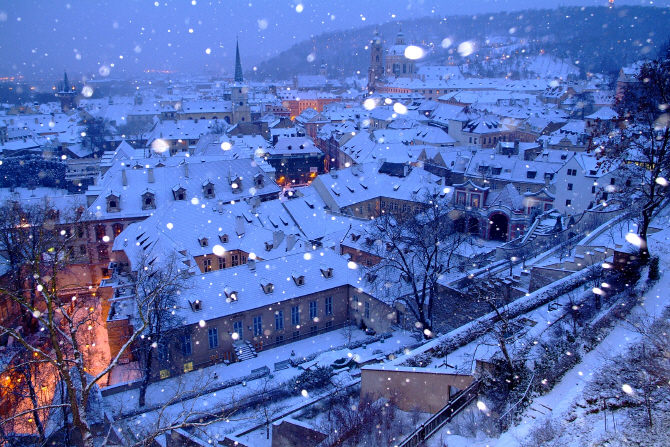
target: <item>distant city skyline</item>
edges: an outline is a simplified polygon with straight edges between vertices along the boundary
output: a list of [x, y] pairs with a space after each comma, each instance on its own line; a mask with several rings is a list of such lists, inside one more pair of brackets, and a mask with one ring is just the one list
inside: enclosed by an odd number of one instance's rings
[[[46, 2], [28, 1], [0, 1], [0, 48], [3, 54], [0, 64], [0, 76], [22, 75], [26, 79], [60, 79], [64, 68], [74, 74], [100, 77], [138, 73], [145, 70], [220, 73], [232, 76], [235, 54], [235, 38], [239, 35], [243, 66], [245, 71], [304, 40], [324, 32], [357, 28], [368, 25], [428, 16], [440, 16], [516, 10], [537, 7], [539, 3], [529, 0], [506, 1], [488, 0], [454, 1], [418, 0], [397, 0], [354, 2], [349, 0], [278, 1], [260, 0], [219, 2], [200, 0], [191, 0], [180, 2], [129, 0], [100, 1], [94, 6], [86, 0], [59, 0]], [[608, 0], [579, 0], [555, 1], [543, 1], [541, 7], [576, 5], [591, 6], [606, 5]], [[616, 4], [668, 6], [670, 0], [651, 2], [646, 0], [624, 2], [616, 0]]]

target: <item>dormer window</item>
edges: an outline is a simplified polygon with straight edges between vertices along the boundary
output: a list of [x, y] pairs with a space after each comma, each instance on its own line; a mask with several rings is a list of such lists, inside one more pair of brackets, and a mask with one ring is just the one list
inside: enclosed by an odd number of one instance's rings
[[303, 286], [305, 283], [305, 279], [304, 275], [300, 275], [300, 274], [294, 271], [292, 274], [293, 279], [296, 285], [299, 286]]
[[351, 237], [352, 242], [357, 242], [361, 236], [362, 235], [358, 235], [353, 233], [352, 232]]
[[527, 171], [527, 178], [530, 179], [534, 179], [536, 177], [537, 171]]
[[273, 242], [265, 242], [265, 248], [268, 252], [272, 250], [273, 246]]
[[492, 168], [492, 175], [500, 175], [502, 170], [503, 169], [498, 167], [496, 168]]
[[274, 289], [274, 285], [270, 282], [267, 280], [263, 278], [260, 283], [261, 286], [265, 294], [269, 294], [273, 293]]
[[263, 175], [259, 174], [256, 174], [254, 177], [254, 186], [257, 188], [263, 188], [264, 186], [264, 179]]
[[143, 210], [152, 209], [156, 209], [155, 196], [155, 195], [154, 191], [147, 189], [142, 195], [142, 208]]
[[231, 187], [234, 193], [237, 193], [242, 192], [242, 181], [241, 177], [237, 177], [232, 180], [231, 181]]
[[200, 235], [198, 238], [200, 246], [203, 247], [207, 247], [208, 245], [208, 238], [204, 236]]
[[229, 302], [233, 302], [238, 300], [238, 293], [230, 287], [226, 286], [225, 288], [224, 286], [224, 292], [226, 296], [226, 301]]
[[333, 277], [333, 269], [334, 268], [330, 267], [321, 266], [321, 271], [324, 277], [324, 278], [328, 279]]
[[107, 196], [107, 212], [120, 212], [120, 195], [113, 192]]
[[229, 238], [228, 234], [219, 234], [219, 239], [221, 243], [225, 243], [224, 244], [229, 242]]
[[205, 198], [214, 198], [215, 196], [215, 192], [214, 185], [211, 181], [207, 180], [203, 183], [203, 190]]
[[179, 201], [187, 200], [186, 199], [186, 190], [180, 185], [176, 185], [173, 189], [173, 194], [174, 200]]
[[195, 302], [191, 302], [189, 301], [191, 307], [193, 311], [197, 312], [202, 310], [202, 301], [198, 300], [193, 301]]

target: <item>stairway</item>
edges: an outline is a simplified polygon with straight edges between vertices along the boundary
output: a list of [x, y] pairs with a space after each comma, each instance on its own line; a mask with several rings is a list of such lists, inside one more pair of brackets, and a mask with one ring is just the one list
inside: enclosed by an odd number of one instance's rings
[[239, 362], [251, 359], [257, 357], [257, 353], [250, 341], [244, 341], [236, 343], [235, 348], [235, 354]]
[[555, 225], [540, 224], [535, 227], [535, 228], [532, 234], [528, 237], [527, 242], [530, 242], [534, 240], [538, 235], [542, 235], [549, 234], [553, 230]]

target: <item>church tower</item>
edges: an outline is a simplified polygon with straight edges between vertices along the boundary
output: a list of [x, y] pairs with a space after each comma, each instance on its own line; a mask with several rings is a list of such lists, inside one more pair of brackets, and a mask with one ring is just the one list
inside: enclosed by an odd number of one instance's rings
[[327, 77], [327, 67], [323, 58], [322, 57], [321, 65], [319, 71], [319, 75], [325, 77]]
[[250, 122], [251, 120], [250, 107], [248, 103], [248, 93], [249, 87], [244, 82], [239, 49], [239, 42], [237, 42], [236, 51], [235, 77], [234, 82], [231, 86], [231, 96], [233, 112], [233, 124], [236, 124], [240, 122]]
[[378, 81], [382, 78], [384, 74], [383, 51], [382, 41], [378, 33], [378, 29], [375, 29], [374, 37], [371, 43], [371, 54], [370, 65], [368, 71], [368, 92], [374, 92]]
[[56, 96], [60, 99], [62, 112], [68, 112], [76, 107], [75, 99], [77, 94], [75, 87], [70, 85], [66, 71], [65, 70], [64, 75], [63, 82], [57, 86], [57, 91]]

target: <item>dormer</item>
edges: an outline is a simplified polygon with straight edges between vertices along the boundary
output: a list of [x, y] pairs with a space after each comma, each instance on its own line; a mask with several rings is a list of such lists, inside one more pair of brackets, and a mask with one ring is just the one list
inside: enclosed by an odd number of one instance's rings
[[236, 177], [231, 177], [230, 183], [233, 193], [239, 193], [243, 191], [242, 186], [242, 178], [239, 176], [234, 176]]
[[229, 242], [229, 236], [228, 234], [220, 233], [219, 235], [219, 239], [221, 243], [225, 244]]
[[534, 179], [536, 177], [537, 173], [537, 171], [532, 170], [528, 170], [530, 171], [527, 171], [527, 178], [530, 179]]
[[181, 201], [186, 200], [186, 189], [182, 186], [179, 184], [172, 188], [174, 200], [179, 201]]
[[224, 292], [226, 296], [226, 301], [229, 302], [234, 302], [238, 300], [238, 293], [230, 287], [229, 286], [225, 286], [224, 288]]
[[119, 212], [121, 211], [120, 204], [120, 194], [114, 191], [110, 191], [106, 198], [107, 208], [107, 212], [112, 213]]
[[208, 245], [208, 238], [203, 235], [199, 235], [201, 236], [198, 236], [198, 240], [201, 247], [207, 247]]
[[141, 197], [142, 201], [142, 208], [143, 210], [152, 209], [156, 209], [155, 195], [154, 191], [150, 189], [146, 189], [143, 193]]
[[260, 173], [258, 173], [254, 175], [254, 187], [259, 188], [263, 188], [264, 186], [264, 176]]
[[292, 277], [294, 281], [297, 286], [303, 286], [305, 283], [305, 279], [304, 275], [300, 275], [298, 272], [294, 271], [292, 273]]
[[268, 252], [272, 250], [273, 246], [273, 242], [265, 242], [265, 248]]
[[202, 184], [204, 197], [210, 199], [215, 197], [215, 193], [214, 184], [208, 179]]
[[350, 235], [351, 237], [352, 242], [356, 242], [360, 239], [361, 235], [359, 233], [358, 235], [353, 233]]
[[200, 300], [196, 300], [192, 302], [190, 300], [189, 303], [191, 307], [194, 312], [197, 312], [202, 310], [202, 301]]
[[269, 294], [273, 293], [274, 289], [274, 285], [266, 279], [262, 278], [260, 282], [260, 284], [265, 294]]
[[329, 279], [333, 277], [333, 269], [332, 267], [328, 267], [324, 265], [322, 265], [321, 264], [320, 269], [324, 278]]

